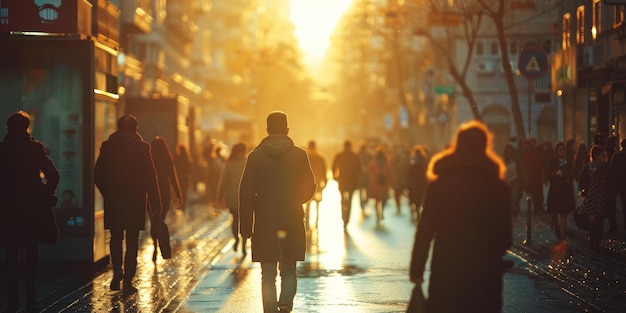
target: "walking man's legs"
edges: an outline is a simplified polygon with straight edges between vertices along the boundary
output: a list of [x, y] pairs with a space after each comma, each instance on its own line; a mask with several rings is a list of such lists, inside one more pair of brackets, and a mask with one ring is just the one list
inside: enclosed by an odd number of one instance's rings
[[125, 238], [126, 240], [126, 248], [124, 260], [124, 288], [130, 287], [131, 282], [136, 272], [137, 262], [139, 229], [127, 229]]
[[111, 235], [110, 242], [110, 256], [114, 274], [113, 278], [110, 285], [111, 290], [120, 290], [120, 283], [123, 278], [122, 259], [122, 251], [123, 229], [111, 228], [110, 231]]
[[290, 312], [293, 308], [293, 303], [297, 290], [296, 261], [283, 261], [279, 263], [279, 267], [281, 279], [281, 291], [278, 302], [278, 306], [281, 308], [281, 312], [285, 311]]
[[261, 262], [262, 288], [262, 297], [263, 307], [264, 313], [276, 313], [278, 309], [278, 305], [276, 287], [277, 265], [277, 261], [270, 261], [266, 262]]

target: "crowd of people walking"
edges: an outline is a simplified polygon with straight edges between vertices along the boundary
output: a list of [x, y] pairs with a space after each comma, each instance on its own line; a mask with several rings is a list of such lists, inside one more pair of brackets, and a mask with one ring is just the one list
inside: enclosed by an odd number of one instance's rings
[[[533, 198], [529, 209], [534, 215], [548, 213], [558, 244], [567, 245], [568, 220], [574, 214], [577, 227], [589, 232], [589, 248], [598, 253], [603, 235], [618, 235], [617, 197], [623, 210], [626, 205], [626, 139], [619, 142], [616, 136], [596, 135], [591, 146], [571, 140], [551, 144], [522, 139], [508, 143], [500, 154], [493, 150], [491, 134], [483, 123], [474, 121], [460, 127], [452, 144], [432, 155], [427, 146], [386, 145], [381, 143], [362, 142], [355, 152], [353, 140], [344, 140], [342, 149], [329, 158], [319, 151], [317, 142], [312, 138], [305, 148], [298, 147], [288, 135], [287, 114], [273, 111], [267, 118], [267, 135], [256, 148], [239, 141], [229, 147], [210, 139], [198, 155], [192, 155], [184, 144], [177, 143], [171, 151], [164, 137], [157, 136], [146, 142], [139, 133], [139, 122], [132, 114], [119, 117], [116, 131], [102, 144], [94, 169], [94, 182], [104, 198], [104, 225], [111, 233], [110, 246], [113, 274], [109, 289], [129, 294], [137, 292], [132, 282], [136, 271], [139, 234], [145, 228], [148, 214], [154, 249], [152, 261], [172, 257], [165, 216], [174, 209], [184, 210], [191, 204], [188, 197], [191, 192], [203, 195], [194, 199], [230, 213], [234, 250], [246, 257], [251, 237], [252, 261], [261, 263], [264, 312], [290, 312], [296, 292], [296, 262], [305, 260], [306, 231], [318, 226], [318, 220], [311, 221], [313, 207], [318, 217], [323, 192], [330, 177], [337, 181], [344, 232], [348, 232], [355, 201], [362, 217], [367, 218], [371, 207], [378, 227], [384, 223], [385, 209], [394, 205], [397, 213], [401, 213], [401, 202], [407, 201], [412, 222], [417, 224], [409, 278], [416, 283], [421, 282], [430, 242], [435, 240], [429, 300], [425, 306], [430, 312], [456, 311], [451, 305], [470, 302], [493, 313], [501, 306], [502, 273], [506, 266], [501, 257], [512, 244], [511, 221], [520, 215], [520, 201], [523, 193]], [[25, 249], [27, 262], [26, 293], [29, 307], [36, 308], [35, 286], [38, 258], [37, 243], [52, 240], [29, 235], [18, 236], [19, 241], [9, 238], [7, 230], [28, 229], [37, 226], [6, 223], [20, 219], [20, 214], [55, 205], [59, 172], [47, 156], [45, 147], [28, 134], [29, 116], [22, 111], [9, 116], [4, 142], [0, 143], [0, 181], [7, 206], [2, 207], [0, 241], [7, 246], [9, 309], [18, 309], [18, 251]], [[455, 257], [464, 246], [471, 247], [475, 259], [464, 261], [463, 273], [454, 272]], [[42, 204], [25, 201], [23, 192], [40, 194], [42, 199], [54, 199]], [[457, 291], [451, 293], [464, 298], [454, 302], [449, 299], [451, 284]], [[281, 275], [281, 290], [277, 295], [276, 278]], [[473, 287], [476, 280], [485, 282], [482, 289]], [[469, 266], [476, 277], [466, 279]], [[415, 300], [421, 299], [416, 287]], [[25, 210], [6, 210], [8, 206]], [[621, 212], [626, 225], [626, 212]]]

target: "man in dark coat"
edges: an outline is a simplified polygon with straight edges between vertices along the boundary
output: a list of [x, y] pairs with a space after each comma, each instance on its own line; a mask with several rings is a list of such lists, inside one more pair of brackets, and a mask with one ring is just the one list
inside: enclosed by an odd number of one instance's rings
[[[117, 121], [117, 131], [110, 136], [101, 146], [100, 153], [94, 168], [94, 180], [104, 199], [104, 225], [111, 233], [110, 245], [111, 257], [114, 273], [110, 286], [110, 290], [119, 290], [123, 278], [124, 293], [134, 293], [137, 289], [130, 283], [136, 272], [138, 247], [139, 231], [145, 229], [145, 213], [148, 208], [153, 218], [161, 214], [161, 202], [156, 173], [150, 150], [150, 145], [137, 133], [138, 125], [136, 118], [131, 115], [124, 115]], [[126, 252], [122, 263], [122, 242], [124, 238], [125, 231]], [[147, 197], [151, 205], [147, 207]]]
[[332, 166], [333, 177], [338, 183], [338, 188], [341, 194], [342, 204], [342, 217], [345, 231], [350, 218], [353, 194], [362, 185], [361, 176], [363, 167], [359, 155], [352, 150], [352, 144], [350, 140], [346, 140], [344, 143], [344, 150], [336, 155], [334, 158]]
[[[248, 156], [240, 184], [239, 193], [239, 206], [240, 232], [243, 238], [252, 237], [252, 261], [261, 262], [262, 276], [262, 295], [264, 312], [290, 312], [292, 308], [297, 286], [296, 261], [304, 261], [306, 246], [303, 205], [312, 198], [316, 189], [315, 180], [306, 151], [296, 146], [288, 136], [287, 117], [285, 113], [276, 111], [269, 114], [267, 118], [267, 136]], [[280, 270], [281, 282], [281, 293], [277, 300], [276, 287], [277, 264]]]
[[[16, 311], [19, 306], [19, 283], [20, 263], [19, 250], [24, 249], [26, 253], [26, 273], [25, 290], [27, 301], [27, 307], [29, 311], [37, 311], [36, 294], [36, 282], [39, 259], [38, 243], [40, 239], [36, 231], [38, 226], [33, 216], [42, 214], [41, 209], [47, 207], [55, 206], [56, 198], [54, 197], [59, 180], [59, 172], [50, 158], [43, 144], [34, 139], [28, 132], [30, 117], [26, 112], [20, 111], [9, 116], [6, 124], [7, 130], [4, 142], [0, 143], [0, 233], [0, 239], [6, 246], [6, 265], [8, 297], [7, 312]], [[42, 181], [41, 173], [46, 177]]]
[[[616, 191], [620, 198], [625, 228], [626, 226], [626, 138], [620, 142], [621, 147], [620, 151], [613, 154], [610, 165], [615, 174], [616, 178]], [[626, 231], [624, 234], [626, 239]]]
[[505, 264], [502, 259], [512, 242], [511, 189], [503, 179], [507, 168], [491, 148], [487, 129], [482, 123], [475, 121], [462, 125], [457, 135], [456, 144], [432, 158], [427, 174], [431, 181], [428, 186], [422, 214], [415, 237], [410, 269], [410, 279], [420, 288], [431, 243], [434, 239], [429, 286], [429, 297], [426, 303], [426, 312], [500, 312], [502, 303], [502, 281]]

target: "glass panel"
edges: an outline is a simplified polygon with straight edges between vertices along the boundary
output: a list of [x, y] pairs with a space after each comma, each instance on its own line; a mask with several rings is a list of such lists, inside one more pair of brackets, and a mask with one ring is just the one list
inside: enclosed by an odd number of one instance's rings
[[[95, 104], [94, 138], [94, 146], [95, 150], [94, 157], [95, 155], [94, 164], [99, 154], [100, 148], [103, 141], [109, 138], [109, 137], [116, 129], [116, 118], [117, 116], [115, 103], [114, 102], [101, 99], [96, 99]], [[103, 203], [103, 197], [97, 188], [95, 188], [95, 196], [94, 209], [96, 214], [104, 210]]]

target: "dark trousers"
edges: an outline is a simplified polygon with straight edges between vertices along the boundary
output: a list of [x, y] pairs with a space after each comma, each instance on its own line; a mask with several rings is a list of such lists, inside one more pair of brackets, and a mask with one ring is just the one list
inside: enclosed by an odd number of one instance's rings
[[[138, 248], [139, 233], [139, 229], [110, 229], [111, 236], [110, 243], [111, 260], [114, 272], [114, 278], [123, 278], [125, 282], [130, 282], [136, 273]], [[126, 249], [122, 263], [122, 243], [124, 239], [126, 242]]]
[[342, 200], [342, 217], [344, 225], [344, 228], [349, 222], [349, 221], [351, 213], [352, 201], [353, 195], [355, 190], [353, 189], [354, 190], [342, 191], [341, 190]]
[[[618, 192], [621, 204], [622, 210], [623, 219], [624, 223], [625, 230], [626, 232], [626, 188], [621, 188]], [[615, 216], [617, 210], [615, 206], [614, 214]], [[614, 229], [617, 230], [617, 228]]]
[[25, 292], [28, 303], [34, 303], [36, 300], [36, 281], [38, 272], [39, 254], [38, 245], [36, 241], [31, 241], [20, 245], [13, 243], [8, 243], [5, 248], [7, 272], [8, 302], [10, 305], [17, 304], [19, 299], [19, 284], [20, 262], [20, 250], [24, 249], [26, 256], [26, 271]]

